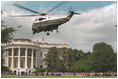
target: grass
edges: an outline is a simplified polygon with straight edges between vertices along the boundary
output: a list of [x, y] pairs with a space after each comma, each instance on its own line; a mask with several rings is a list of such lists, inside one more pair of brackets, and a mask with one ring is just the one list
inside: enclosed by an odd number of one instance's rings
[[1, 78], [117, 78], [117, 76], [38, 76], [24, 75], [1, 75]]

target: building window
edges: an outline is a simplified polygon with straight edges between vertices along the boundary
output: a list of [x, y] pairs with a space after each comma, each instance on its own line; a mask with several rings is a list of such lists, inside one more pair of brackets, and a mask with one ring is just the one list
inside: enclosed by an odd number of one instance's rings
[[24, 59], [20, 61], [22, 62], [19, 64], [21, 64], [21, 68], [24, 68]]
[[27, 55], [30, 56], [31, 56], [31, 54], [32, 50], [30, 49], [28, 49], [28, 51]]
[[35, 69], [35, 64], [36, 60], [34, 58], [33, 60], [33, 66]]
[[36, 50], [33, 51], [33, 56], [36, 57]]
[[11, 58], [9, 58], [8, 63], [8, 67], [11, 67]]
[[17, 68], [18, 60], [19, 59], [14, 59], [14, 68]]
[[27, 63], [29, 69], [31, 66], [31, 58], [28, 58]]
[[21, 48], [20, 51], [20, 56], [25, 56], [25, 48]]
[[18, 56], [18, 48], [14, 48], [14, 56]]
[[40, 57], [42, 57], [43, 56], [41, 51], [40, 53]]
[[8, 49], [8, 53], [9, 51], [8, 55], [11, 56], [12, 56], [12, 49]]

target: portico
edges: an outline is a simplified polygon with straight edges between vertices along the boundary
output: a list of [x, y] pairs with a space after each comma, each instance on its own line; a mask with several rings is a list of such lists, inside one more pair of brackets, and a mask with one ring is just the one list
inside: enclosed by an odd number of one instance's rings
[[62, 48], [63, 47], [69, 47], [65, 44], [49, 44], [45, 42], [44, 43], [31, 41], [30, 39], [15, 39], [11, 42], [13, 43], [11, 43], [4, 45], [5, 51], [6, 49], [5, 58], [5, 66], [9, 67], [14, 73], [18, 75], [18, 74], [20, 75], [25, 74], [29, 74], [33, 72], [36, 67], [41, 67], [45, 68], [46, 66], [44, 61], [45, 55], [46, 54], [48, 53], [48, 49], [52, 47]]
[[32, 70], [36, 67], [36, 53], [37, 49], [27, 48], [20, 48], [22, 47], [17, 48], [13, 47], [15, 48], [10, 48], [6, 49], [8, 50], [8, 56], [6, 61], [6, 65], [8, 65], [8, 67], [12, 70], [20, 71], [18, 70], [21, 69], [25, 70], [25, 72], [28, 72], [29, 69]]

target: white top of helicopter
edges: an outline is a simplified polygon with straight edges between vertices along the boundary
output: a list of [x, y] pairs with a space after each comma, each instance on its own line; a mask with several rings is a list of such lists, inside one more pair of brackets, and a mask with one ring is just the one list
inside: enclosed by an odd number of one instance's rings
[[[65, 16], [59, 16], [61, 17], [57, 16], [42, 16], [40, 17], [36, 19], [35, 19], [34, 23], [43, 22], [43, 21], [52, 20], [63, 18], [65, 18]], [[38, 20], [41, 18], [46, 18], [42, 20]]]

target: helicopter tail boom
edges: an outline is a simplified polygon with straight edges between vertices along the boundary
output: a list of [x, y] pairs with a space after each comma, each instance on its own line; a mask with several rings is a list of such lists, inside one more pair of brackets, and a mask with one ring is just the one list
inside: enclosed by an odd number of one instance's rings
[[82, 14], [78, 13], [74, 12], [74, 14], [80, 15]]
[[80, 13], [77, 13], [73, 11], [69, 11], [70, 14], [65, 18], [69, 21], [74, 14], [81, 15]]

